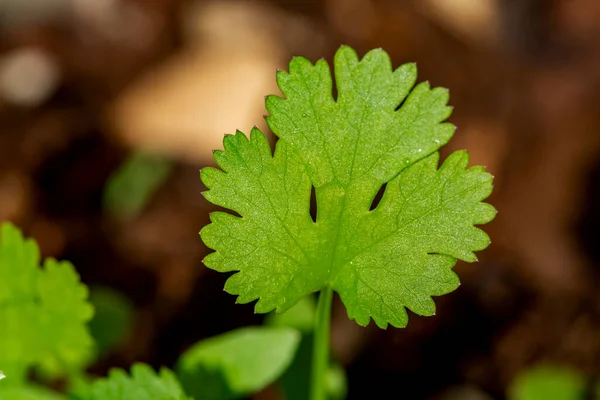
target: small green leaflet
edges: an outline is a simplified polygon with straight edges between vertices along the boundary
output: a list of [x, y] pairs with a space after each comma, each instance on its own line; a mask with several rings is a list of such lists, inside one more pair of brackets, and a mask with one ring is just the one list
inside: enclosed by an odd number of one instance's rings
[[196, 399], [211, 400], [225, 400], [239, 398], [261, 390], [274, 381], [288, 368], [293, 359], [300, 341], [301, 335], [296, 329], [285, 327], [245, 327], [221, 335], [203, 340], [194, 345], [183, 354], [177, 364], [176, 372], [186, 392]]
[[118, 369], [114, 369], [109, 372], [108, 378], [100, 379], [94, 382], [90, 388], [89, 393], [85, 400], [190, 400], [192, 399], [185, 395], [176, 377], [170, 370], [163, 367], [157, 375], [152, 368], [144, 364], [139, 363], [133, 365], [131, 369], [131, 377], [125, 371]]
[[93, 315], [93, 308], [87, 301], [87, 288], [79, 281], [79, 277], [71, 264], [50, 259], [45, 260], [43, 268], [40, 267], [40, 254], [36, 243], [30, 239], [24, 239], [20, 231], [7, 221], [0, 226], [0, 328], [0, 364], [13, 383], [24, 383], [29, 367], [36, 367], [51, 375], [74, 371], [83, 367], [92, 355], [93, 343], [86, 324]]
[[[221, 272], [239, 271], [228, 279], [224, 288], [242, 304], [257, 300], [256, 312], [285, 311], [306, 295], [329, 286], [339, 293], [350, 318], [365, 326], [372, 318], [378, 326], [406, 327], [408, 318], [405, 307], [421, 315], [434, 315], [435, 307], [432, 297], [452, 292], [460, 283], [452, 269], [458, 259], [470, 262], [477, 261], [474, 252], [485, 249], [490, 243], [488, 236], [475, 226], [491, 221], [497, 213], [492, 206], [482, 202], [492, 191], [492, 176], [481, 167], [468, 168], [468, 154], [462, 151], [451, 154], [439, 168], [439, 148], [451, 139], [455, 127], [443, 121], [450, 115], [447, 90], [416, 83], [416, 65], [406, 64], [393, 71], [389, 55], [381, 49], [371, 51], [360, 61], [354, 49], [344, 46], [335, 54], [334, 65], [338, 99], [333, 98], [331, 73], [327, 62], [320, 60], [314, 65], [300, 56], [291, 60], [288, 72], [278, 71], [277, 81], [284, 97], [269, 96], [266, 101], [269, 128], [279, 137], [273, 154], [263, 133], [253, 128], [249, 140], [242, 132], [224, 137], [224, 150], [214, 152], [219, 168], [203, 168], [200, 177], [209, 190], [203, 194], [210, 202], [237, 212], [242, 218], [221, 211], [211, 214], [211, 223], [202, 229], [201, 236], [205, 244], [216, 251], [204, 258], [205, 266]], [[313, 186], [317, 202], [316, 223], [310, 217], [310, 199]], [[373, 200], [383, 185], [387, 185], [381, 200], [372, 211]]]

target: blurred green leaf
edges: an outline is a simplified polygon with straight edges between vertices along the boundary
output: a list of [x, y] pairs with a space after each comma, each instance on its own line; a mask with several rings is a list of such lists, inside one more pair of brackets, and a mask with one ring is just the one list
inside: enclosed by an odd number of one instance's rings
[[347, 394], [347, 381], [346, 374], [344, 368], [340, 364], [336, 363], [332, 363], [328, 371], [326, 383], [327, 387], [328, 396], [330, 400], [342, 400], [346, 398]]
[[315, 299], [311, 296], [305, 296], [298, 303], [288, 310], [280, 314], [273, 312], [269, 313], [265, 319], [265, 325], [270, 326], [282, 326], [295, 328], [304, 333], [308, 333], [312, 332], [315, 323], [316, 305]]
[[158, 375], [150, 366], [139, 363], [132, 366], [130, 376], [124, 371], [120, 369], [114, 369], [109, 372], [108, 378], [99, 379], [93, 383], [89, 389], [89, 396], [84, 400], [188, 400], [174, 374], [169, 370], [165, 368], [161, 369]]
[[94, 378], [84, 372], [76, 374], [72, 374], [69, 378], [68, 385], [66, 389], [66, 393], [68, 394], [69, 400], [84, 400], [89, 398], [91, 389], [94, 382]]
[[300, 340], [300, 334], [296, 329], [285, 327], [248, 327], [236, 330], [211, 338], [199, 342], [184, 353], [178, 363], [176, 371], [186, 392], [198, 400], [223, 400], [237, 398], [261, 390], [279, 377], [291, 363]]
[[34, 240], [24, 238], [20, 231], [10, 223], [3, 223], [0, 229], [0, 364], [9, 378], [11, 385], [17, 385], [25, 381], [29, 368], [35, 367], [45, 375], [54, 376], [60, 373], [66, 373], [83, 368], [92, 354], [93, 343], [86, 324], [93, 314], [93, 308], [87, 301], [87, 287], [80, 282], [78, 274], [70, 263], [47, 259], [41, 269], [39, 250]]
[[104, 206], [108, 213], [113, 216], [119, 218], [130, 218], [134, 217], [141, 212], [147, 203], [157, 190], [165, 181], [168, 177], [172, 169], [172, 164], [170, 160], [139, 151], [131, 154], [129, 158], [117, 169], [109, 179], [106, 185], [104, 195]]
[[99, 354], [103, 355], [122, 344], [132, 329], [134, 312], [134, 306], [128, 298], [120, 293], [108, 287], [91, 287], [89, 300], [95, 308], [95, 314], [89, 325], [91, 333], [96, 342]]
[[0, 386], [0, 399], [5, 400], [67, 400], [64, 396], [55, 393], [47, 389], [30, 384], [26, 386], [6, 387]]
[[516, 378], [511, 386], [509, 400], [572, 400], [581, 399], [585, 391], [586, 383], [584, 376], [578, 372], [567, 367], [551, 366], [538, 366], [524, 372]]

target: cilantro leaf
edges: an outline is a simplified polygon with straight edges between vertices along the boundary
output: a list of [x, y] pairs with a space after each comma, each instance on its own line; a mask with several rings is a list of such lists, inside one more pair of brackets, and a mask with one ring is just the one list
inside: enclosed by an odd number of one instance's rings
[[287, 327], [248, 327], [239, 329], [214, 337], [200, 341], [184, 353], [178, 363], [177, 373], [186, 391], [197, 399], [218, 400], [237, 398], [261, 390], [280, 376], [292, 362], [301, 338], [300, 333], [295, 329]]
[[69, 263], [47, 259], [43, 268], [39, 268], [40, 256], [36, 243], [30, 239], [24, 239], [20, 231], [10, 223], [3, 223], [0, 229], [0, 327], [0, 363], [12, 382], [24, 382], [28, 368], [35, 366], [48, 373], [59, 373], [83, 367], [91, 353], [93, 343], [86, 326], [93, 313], [93, 309], [87, 302], [87, 288], [80, 283], [77, 273]]
[[112, 369], [109, 373], [108, 378], [99, 379], [93, 383], [89, 389], [89, 393], [86, 400], [137, 400], [141, 399], [150, 400], [188, 400], [174, 374], [169, 370], [163, 367], [157, 375], [152, 368], [144, 364], [139, 363], [133, 365], [131, 369], [131, 376], [121, 369]]
[[[452, 269], [457, 259], [475, 261], [474, 251], [482, 250], [489, 245], [488, 235], [472, 225], [488, 223], [495, 217], [495, 208], [482, 202], [492, 191], [492, 176], [479, 167], [468, 168], [468, 155], [464, 152], [453, 153], [438, 170], [439, 157], [437, 150], [451, 139], [455, 126], [443, 122], [450, 114], [447, 91], [422, 83], [415, 86], [416, 66], [407, 63], [394, 71], [389, 56], [381, 49], [371, 51], [361, 61], [350, 47], [342, 47], [336, 54], [334, 63], [338, 94], [337, 101], [332, 96], [332, 79], [328, 64], [323, 59], [314, 65], [304, 58], [293, 58], [288, 72], [278, 72], [277, 80], [284, 97], [269, 96], [266, 101], [269, 126], [279, 138], [273, 156], [265, 136], [257, 129], [252, 130], [249, 141], [242, 132], [224, 137], [224, 150], [215, 152], [215, 159], [220, 169], [204, 168], [200, 178], [209, 189], [204, 195], [209, 201], [238, 213], [242, 218], [223, 212], [212, 213], [210, 223], [200, 231], [205, 244], [216, 251], [205, 258], [205, 266], [221, 272], [239, 271], [228, 279], [224, 289], [237, 296], [240, 304], [257, 300], [256, 312], [285, 311], [306, 295], [329, 286], [338, 292], [351, 318], [366, 326], [372, 318], [382, 329], [389, 325], [404, 327], [408, 321], [405, 307], [421, 315], [432, 315], [436, 309], [431, 297], [455, 290], [459, 283]], [[309, 207], [312, 186], [317, 198], [317, 222], [310, 218]], [[373, 200], [385, 184], [384, 196], [372, 211]]]

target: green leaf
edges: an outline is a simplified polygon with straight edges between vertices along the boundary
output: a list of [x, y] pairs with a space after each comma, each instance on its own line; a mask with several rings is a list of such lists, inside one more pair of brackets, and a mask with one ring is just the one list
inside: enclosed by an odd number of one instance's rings
[[[215, 152], [215, 159], [221, 169], [206, 168], [201, 171], [201, 179], [209, 189], [204, 195], [209, 201], [238, 213], [242, 218], [223, 212], [212, 213], [210, 224], [202, 229], [201, 235], [206, 245], [217, 251], [204, 258], [205, 266], [221, 272], [239, 271], [228, 279], [224, 288], [242, 303], [257, 300], [256, 312], [285, 311], [308, 294], [329, 286], [338, 292], [351, 318], [366, 326], [372, 318], [378, 326], [406, 326], [408, 319], [405, 307], [421, 315], [434, 315], [435, 307], [431, 297], [447, 293], [457, 288], [459, 282], [452, 269], [457, 259], [476, 262], [474, 252], [488, 247], [489, 237], [473, 225], [487, 223], [495, 217], [495, 208], [482, 202], [492, 191], [492, 176], [479, 167], [468, 168], [469, 159], [466, 152], [453, 153], [438, 170], [439, 155], [436, 151], [452, 137], [455, 126], [443, 122], [450, 114], [447, 91], [422, 83], [415, 86], [416, 68], [414, 64], [406, 64], [393, 71], [389, 57], [383, 50], [372, 50], [361, 61], [350, 47], [341, 47], [334, 60], [338, 99], [332, 97], [332, 78], [327, 63], [321, 60], [314, 65], [304, 58], [293, 58], [288, 72], [279, 72], [276, 79], [285, 98], [270, 96], [266, 102], [269, 126], [279, 138], [273, 156], [265, 136], [257, 129], [252, 130], [249, 141], [242, 132], [224, 137], [224, 150]], [[309, 211], [311, 187], [315, 188], [317, 203], [317, 222], [312, 221]], [[372, 211], [373, 199], [385, 184], [385, 191], [379, 204]]]
[[65, 389], [66, 394], [67, 393], [69, 400], [87, 400], [90, 396], [90, 391], [94, 382], [95, 378], [89, 375], [84, 372], [70, 375], [69, 378], [68, 384]]
[[586, 386], [586, 381], [584, 376], [570, 368], [554, 366], [537, 366], [523, 373], [517, 377], [511, 386], [509, 400], [570, 400], [582, 398], [585, 392]]
[[243, 328], [201, 341], [185, 352], [178, 363], [176, 371], [187, 393], [198, 399], [209, 400], [217, 400], [234, 399], [261, 390], [279, 377], [291, 363], [300, 340], [300, 334], [296, 329], [281, 327], [249, 327]]
[[131, 331], [134, 312], [134, 307], [127, 297], [112, 289], [107, 287], [93, 287], [90, 291], [90, 296], [89, 301], [94, 306], [95, 314], [89, 325], [91, 333], [97, 345], [98, 352], [102, 355], [112, 350], [120, 345]]
[[79, 282], [79, 277], [71, 264], [50, 259], [46, 260], [43, 269], [39, 267], [40, 258], [37, 244], [31, 239], [24, 239], [20, 231], [10, 223], [3, 223], [0, 229], [0, 327], [0, 362], [11, 381], [17, 383], [24, 381], [28, 369], [34, 366], [40, 368], [44, 372], [52, 375], [82, 368], [92, 353], [93, 343], [88, 331], [86, 324], [93, 314], [93, 309], [87, 301], [87, 288]]
[[67, 400], [64, 396], [58, 394], [42, 387], [41, 387], [30, 384], [25, 386], [5, 387], [0, 386], [0, 399], [5, 400]]
[[272, 313], [267, 316], [264, 323], [269, 326], [291, 327], [299, 330], [304, 334], [311, 333], [315, 325], [316, 311], [316, 304], [315, 299], [311, 296], [307, 296], [302, 298], [299, 302], [282, 314]]
[[118, 169], [112, 175], [107, 182], [104, 194], [104, 208], [112, 215], [119, 218], [132, 218], [141, 212], [147, 203], [168, 177], [172, 168], [172, 164], [169, 160], [142, 151], [138, 151], [131, 154]]
[[93, 383], [89, 389], [89, 397], [85, 400], [186, 400], [191, 399], [185, 395], [176, 377], [170, 370], [163, 367], [157, 375], [152, 368], [144, 364], [139, 363], [133, 365], [131, 369], [131, 376], [121, 369], [114, 369], [109, 372], [108, 378], [99, 379]]

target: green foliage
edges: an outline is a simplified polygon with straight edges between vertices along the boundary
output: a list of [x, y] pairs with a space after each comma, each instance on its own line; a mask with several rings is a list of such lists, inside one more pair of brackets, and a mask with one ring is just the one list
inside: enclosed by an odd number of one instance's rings
[[130, 218], [134, 217], [141, 212], [154, 193], [156, 192], [168, 177], [173, 166], [169, 160], [143, 152], [139, 151], [131, 154], [129, 157], [110, 178], [106, 186], [104, 196], [104, 208], [112, 215], [119, 218]]
[[45, 374], [53, 375], [80, 369], [88, 360], [92, 352], [93, 344], [86, 325], [93, 313], [93, 308], [87, 301], [87, 288], [80, 283], [78, 275], [71, 264], [50, 259], [45, 261], [43, 268], [40, 268], [40, 254], [36, 243], [30, 239], [24, 239], [20, 231], [10, 223], [3, 223], [0, 228], [0, 328], [0, 364], [5, 372], [11, 385], [24, 383], [29, 367], [36, 367]]
[[[271, 326], [286, 326], [298, 329], [302, 334], [302, 338], [293, 361], [278, 381], [286, 400], [306, 400], [309, 396], [310, 377], [312, 362], [313, 331], [316, 315], [316, 305], [313, 296], [308, 296], [301, 299], [298, 303], [282, 314], [270, 313], [265, 320], [265, 324]], [[326, 390], [329, 398], [333, 400], [343, 399], [346, 397], [347, 387], [345, 372], [342, 366], [332, 361], [328, 371]]]
[[[473, 225], [487, 223], [495, 217], [494, 207], [482, 202], [492, 191], [492, 176], [479, 167], [468, 168], [469, 159], [466, 152], [454, 152], [438, 170], [438, 149], [450, 140], [455, 126], [443, 122], [450, 114], [447, 91], [439, 88], [431, 89], [427, 83], [416, 84], [416, 66], [408, 63], [393, 71], [389, 57], [383, 50], [372, 50], [361, 61], [350, 47], [341, 47], [334, 60], [338, 99], [332, 97], [332, 78], [328, 64], [322, 59], [314, 65], [302, 57], [292, 59], [288, 72], [278, 72], [277, 82], [285, 98], [270, 96], [266, 102], [269, 126], [279, 138], [273, 155], [263, 132], [253, 129], [249, 140], [242, 132], [224, 137], [224, 150], [215, 152], [215, 160], [221, 169], [204, 168], [200, 178], [209, 189], [204, 195], [209, 201], [238, 213], [242, 218], [223, 212], [212, 213], [210, 224], [202, 229], [201, 235], [206, 245], [216, 251], [205, 258], [205, 266], [221, 272], [239, 271], [228, 279], [224, 289], [237, 296], [239, 304], [258, 300], [254, 310], [262, 313], [274, 310], [282, 313], [308, 294], [330, 286], [338, 292], [351, 318], [366, 326], [372, 318], [378, 326], [406, 326], [408, 319], [405, 307], [421, 315], [434, 315], [435, 307], [431, 297], [454, 291], [460, 282], [452, 270], [457, 258], [470, 262], [477, 261], [473, 252], [487, 248], [489, 237]], [[317, 220], [313, 223], [309, 211], [311, 187], [315, 188], [317, 203]], [[374, 210], [370, 210], [374, 198], [383, 185], [387, 185], [382, 199]]]
[[586, 388], [586, 381], [584, 376], [578, 372], [569, 368], [554, 366], [538, 366], [529, 370], [518, 376], [511, 386], [509, 400], [569, 400], [582, 399]]
[[344, 369], [341, 365], [337, 364], [332, 364], [328, 370], [326, 384], [327, 382], [327, 391], [328, 395], [331, 400], [342, 400], [346, 398], [347, 394], [347, 383], [346, 374]]
[[279, 377], [292, 361], [300, 340], [300, 335], [296, 329], [281, 327], [248, 327], [229, 332], [222, 335], [201, 341], [185, 352], [179, 361], [177, 367], [177, 373], [186, 392], [198, 400], [223, 400], [237, 398], [262, 389]]
[[1, 392], [0, 398], [3, 400], [66, 400], [66, 398], [45, 388], [29, 384], [30, 385], [4, 388]]
[[170, 370], [164, 368], [157, 374], [147, 365], [138, 363], [133, 365], [131, 369], [131, 377], [125, 371], [118, 369], [114, 369], [109, 372], [108, 378], [100, 379], [94, 382], [89, 389], [88, 397], [84, 400], [186, 400], [191, 399], [186, 396], [175, 376]]
[[98, 351], [100, 355], [107, 353], [120, 345], [125, 339], [132, 329], [132, 324], [134, 309], [129, 299], [118, 292], [107, 287], [94, 287], [90, 289], [89, 301], [94, 306], [95, 314], [89, 325], [91, 333], [96, 343]]
[[78, 374], [72, 374], [69, 378], [68, 384], [65, 389], [66, 394], [67, 393], [69, 400], [84, 400], [89, 398], [90, 389], [94, 381], [94, 377], [83, 372]]
[[316, 304], [314, 298], [311, 296], [306, 296], [299, 301], [299, 302], [282, 314], [270, 313], [265, 319], [265, 325], [272, 326], [289, 327], [297, 329], [303, 333], [311, 333], [314, 327], [316, 311]]

